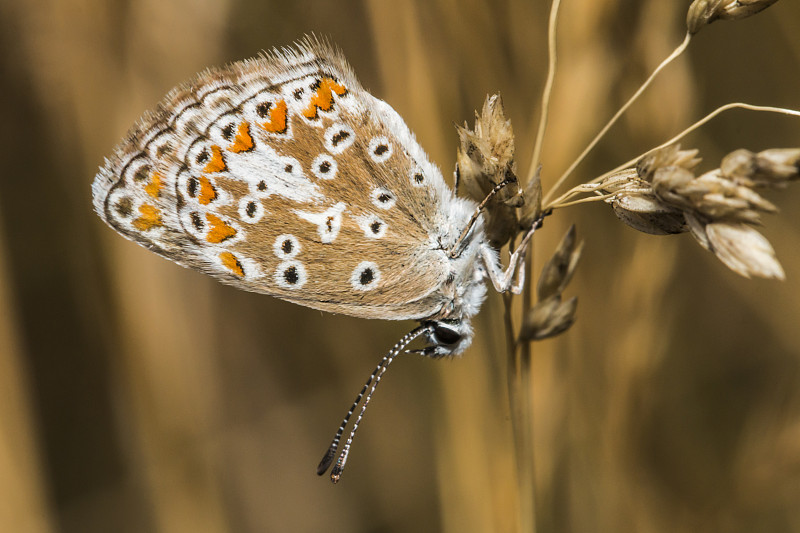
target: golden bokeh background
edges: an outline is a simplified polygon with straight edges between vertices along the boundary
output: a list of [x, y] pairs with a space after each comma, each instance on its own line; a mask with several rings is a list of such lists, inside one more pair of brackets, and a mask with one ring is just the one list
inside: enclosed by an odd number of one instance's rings
[[[328, 37], [342, 48], [365, 87], [397, 109], [448, 178], [455, 160], [456, 136], [452, 123], [471, 119], [487, 93], [501, 92], [516, 130], [520, 169], [526, 171], [545, 72], [547, 3], [539, 0], [256, 1], [234, 0], [0, 0], [2, 187], [0, 191], [0, 532], [270, 532], [274, 531], [429, 532], [515, 531], [519, 524], [500, 297], [492, 294], [479, 317], [475, 344], [461, 359], [434, 362], [413, 356], [398, 359], [374, 400], [339, 487], [315, 475], [315, 467], [345, 410], [378, 359], [411, 325], [332, 316], [228, 287], [156, 256], [113, 233], [91, 210], [90, 183], [99, 165], [133, 122], [172, 87], [204, 68], [255, 55], [262, 49], [287, 45], [310, 31]], [[579, 296], [579, 321], [565, 336], [534, 345], [533, 383], [538, 526], [542, 532], [800, 532], [800, 209], [800, 185], [767, 196], [783, 209], [762, 228], [786, 268], [786, 283], [742, 279], [687, 237], [651, 237], [619, 224], [606, 205], [594, 204], [555, 213], [536, 237], [537, 265], [549, 255], [569, 223], [587, 243], [578, 276], [566, 294]], [[586, 181], [668, 138], [717, 106], [734, 100], [800, 109], [800, 4], [785, 0], [747, 21], [715, 23], [698, 34], [686, 55], [669, 68], [580, 168], [571, 182]], [[644, 78], [683, 39], [686, 0], [564, 0], [559, 31], [560, 64], [543, 162], [546, 188]], [[734, 148], [800, 147], [799, 119], [733, 110], [683, 142], [700, 149], [709, 169]]]

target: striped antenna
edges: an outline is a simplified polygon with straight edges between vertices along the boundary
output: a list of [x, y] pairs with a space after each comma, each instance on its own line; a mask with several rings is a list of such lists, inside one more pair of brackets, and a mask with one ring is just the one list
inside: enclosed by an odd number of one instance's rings
[[368, 389], [369, 390], [349, 437], [331, 473], [331, 479], [333, 483], [337, 483], [341, 476], [356, 432], [363, 417], [370, 400], [387, 368], [409, 343], [422, 334], [431, 332], [433, 328], [429, 325], [421, 325], [402, 337], [383, 358], [369, 377], [345, 416], [323, 458], [317, 468], [317, 474], [322, 475], [328, 470], [338, 449], [340, 441], [346, 426]]

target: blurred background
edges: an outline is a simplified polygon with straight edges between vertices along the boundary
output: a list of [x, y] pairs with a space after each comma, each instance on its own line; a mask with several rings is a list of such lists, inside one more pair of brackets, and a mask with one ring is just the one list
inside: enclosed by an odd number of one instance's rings
[[[115, 234], [92, 212], [90, 186], [95, 172], [132, 123], [174, 86], [206, 67], [249, 57], [313, 31], [340, 45], [364, 86], [398, 110], [449, 180], [455, 160], [455, 123], [471, 122], [487, 93], [501, 92], [515, 129], [521, 175], [527, 171], [546, 66], [547, 2], [536, 0], [256, 1], [234, 0], [0, 0], [0, 84], [2, 170], [0, 196], [0, 532], [263, 532], [270, 531], [427, 532], [514, 531], [518, 526], [516, 484], [508, 402], [501, 299], [492, 293], [479, 318], [475, 345], [459, 359], [440, 362], [405, 356], [395, 363], [374, 400], [339, 486], [315, 475], [315, 468], [346, 409], [379, 358], [411, 325], [332, 316], [234, 289], [166, 261]], [[573, 221], [586, 244], [579, 273], [566, 295], [579, 295], [579, 322], [562, 337], [534, 345], [533, 382], [539, 529], [550, 532], [800, 531], [800, 209], [800, 185], [767, 196], [783, 209], [763, 227], [787, 273], [786, 283], [742, 279], [686, 236], [651, 237], [620, 224], [607, 206], [595, 204], [565, 210], [548, 219], [536, 242], [537, 270]], [[800, 108], [800, 4], [783, 0], [757, 16], [738, 22], [718, 22], [698, 33], [685, 57], [669, 68], [580, 168], [571, 183], [586, 181], [668, 138], [720, 104], [736, 101]], [[686, 0], [564, 0], [560, 26], [559, 70], [543, 160], [546, 189], [644, 78], [683, 39]], [[734, 148], [800, 147], [799, 119], [733, 110], [683, 142], [700, 149], [709, 170]]]

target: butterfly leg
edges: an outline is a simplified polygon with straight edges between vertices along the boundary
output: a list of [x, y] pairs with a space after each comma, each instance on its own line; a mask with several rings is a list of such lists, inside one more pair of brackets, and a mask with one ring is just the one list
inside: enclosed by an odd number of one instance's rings
[[[524, 251], [521, 246], [512, 254], [508, 268], [503, 270], [501, 265], [498, 264], [496, 251], [489, 244], [484, 244], [481, 249], [481, 254], [487, 275], [491, 281], [496, 291], [501, 293], [510, 292], [517, 294], [521, 294], [525, 279], [524, 258]], [[513, 279], [516, 272], [516, 281]]]
[[[508, 268], [503, 271], [501, 266], [497, 264], [496, 253], [488, 244], [484, 243], [481, 249], [481, 254], [488, 276], [496, 290], [501, 293], [510, 292], [514, 294], [521, 294], [526, 275], [524, 262], [528, 246], [535, 231], [542, 226], [543, 219], [551, 213], [546, 212], [536, 219], [520, 243], [511, 255]], [[516, 272], [516, 281], [513, 280]]]

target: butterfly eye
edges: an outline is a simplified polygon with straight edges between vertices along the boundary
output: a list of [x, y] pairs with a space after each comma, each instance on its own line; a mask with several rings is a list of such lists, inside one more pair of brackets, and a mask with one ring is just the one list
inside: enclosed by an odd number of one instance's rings
[[456, 344], [462, 339], [462, 335], [457, 330], [446, 324], [442, 323], [435, 323], [433, 334], [434, 340], [437, 344], [452, 345]]

